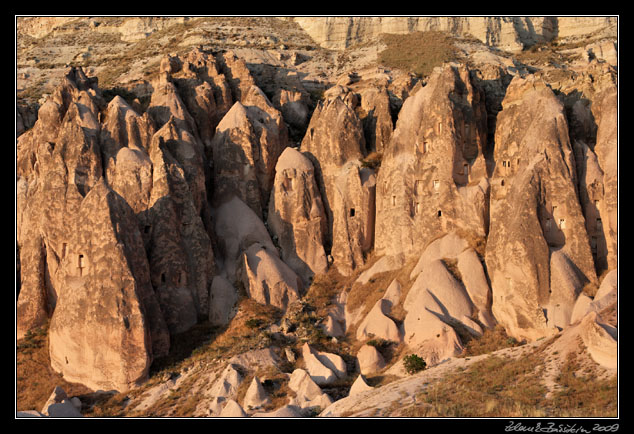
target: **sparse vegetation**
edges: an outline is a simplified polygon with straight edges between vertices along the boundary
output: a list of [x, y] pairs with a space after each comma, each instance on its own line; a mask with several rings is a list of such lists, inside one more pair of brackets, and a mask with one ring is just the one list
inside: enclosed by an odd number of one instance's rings
[[384, 34], [382, 39], [387, 47], [378, 55], [378, 62], [389, 68], [396, 68], [411, 72], [420, 77], [429, 76], [434, 68], [448, 62], [458, 60], [459, 52], [455, 45], [452, 37], [445, 32], [430, 31], [428, 32], [417, 32], [406, 34]]
[[[203, 318], [187, 332], [172, 336], [170, 355], [152, 362], [149, 380], [137, 389], [124, 393], [92, 393], [81, 385], [70, 384], [52, 370], [48, 353], [48, 324], [31, 331], [16, 343], [16, 389], [18, 410], [40, 409], [55, 386], [61, 386], [68, 394], [82, 398], [84, 415], [103, 417], [188, 417], [200, 411], [199, 404], [209, 402], [205, 393], [217, 378], [213, 375], [234, 356], [256, 349], [270, 349], [282, 360], [274, 366], [237, 368], [243, 380], [235, 398], [241, 405], [252, 379], [257, 375], [272, 401], [262, 411], [271, 411], [287, 403], [296, 394], [288, 388], [288, 374], [306, 364], [299, 355], [305, 342], [317, 349], [340, 355], [346, 363], [350, 375], [321, 389], [336, 400], [347, 396], [357, 372], [355, 353], [364, 344], [375, 347], [389, 365], [400, 360], [409, 375], [428, 369], [426, 362], [403, 343], [373, 337], [366, 342], [356, 340], [356, 323], [347, 324], [346, 336], [335, 339], [324, 334], [323, 323], [338, 294], [347, 293], [346, 309], [363, 318], [384, 294], [387, 287], [395, 278], [403, 285], [399, 300], [387, 315], [400, 327], [406, 315], [403, 304], [412, 285], [410, 274], [418, 258], [412, 258], [397, 270], [376, 274], [363, 285], [355, 280], [379, 259], [372, 251], [366, 258], [366, 264], [350, 276], [343, 276], [332, 266], [326, 274], [315, 276], [305, 295], [286, 312], [250, 300], [243, 286], [236, 285], [240, 297], [237, 314], [226, 328], [213, 326]], [[456, 331], [465, 349], [456, 363], [468, 365], [422, 387], [413, 406], [403, 409], [395, 400], [388, 409], [373, 409], [375, 415], [388, 410], [387, 416], [446, 417], [556, 417], [614, 416], [617, 411], [617, 378], [600, 378], [580, 360], [583, 351], [569, 354], [564, 364], [557, 362], [556, 367], [560, 372], [551, 375], [558, 385], [550, 390], [542, 381], [550, 360], [540, 350], [522, 352], [520, 359], [501, 355], [485, 356], [495, 351], [525, 344], [507, 335], [502, 325], [486, 331], [478, 338], [463, 323], [442, 319]], [[275, 36], [251, 40], [242, 33], [262, 24], [260, 17], [203, 17], [164, 28], [137, 42], [124, 42], [117, 33], [93, 32], [89, 38], [75, 41], [71, 30], [87, 27], [87, 23], [77, 20], [60, 27], [61, 35], [52, 34], [41, 39], [27, 38], [28, 48], [20, 67], [40, 69], [36, 74], [24, 74], [31, 86], [20, 90], [17, 97], [37, 100], [45, 89], [51, 74], [60, 72], [69, 57], [58, 57], [46, 46], [56, 40], [61, 45], [75, 44], [87, 50], [75, 56], [71, 65], [91, 66], [99, 76], [103, 96], [108, 103], [118, 94], [131, 105], [146, 109], [150, 96], [138, 97], [118, 81], [125, 73], [129, 89], [134, 89], [136, 76], [145, 81], [157, 76], [161, 55], [181, 54], [192, 49], [187, 40], [224, 41], [224, 48], [240, 47], [276, 49], [280, 59], [288, 55]], [[426, 78], [436, 66], [460, 59], [454, 38], [443, 32], [418, 32], [406, 35], [383, 35], [385, 50], [378, 55], [378, 62], [389, 68], [404, 69]], [[518, 57], [528, 64], [554, 64], [567, 59], [557, 52], [560, 47], [553, 42], [529, 48]], [[458, 234], [476, 251], [486, 273], [486, 236], [458, 230]], [[160, 390], [160, 397], [147, 409], [138, 411], [139, 398], [153, 387], [178, 378], [178, 386]], [[368, 377], [368, 385], [379, 387], [399, 378], [387, 368]], [[360, 161], [361, 166], [379, 171], [383, 155], [373, 151]], [[327, 79], [316, 80], [310, 93], [312, 103], [323, 100]], [[457, 281], [463, 281], [456, 259], [446, 259], [442, 262]], [[352, 65], [355, 57], [349, 52], [341, 52], [337, 58], [338, 67]], [[299, 28], [296, 23], [265, 18], [266, 22], [293, 30]], [[98, 52], [87, 44], [110, 44], [113, 49], [107, 54], [92, 55]], [[589, 282], [583, 289], [584, 294], [594, 296], [599, 287]], [[277, 70], [269, 65], [271, 70], [262, 74], [262, 81], [269, 80]], [[617, 320], [615, 306], [608, 309], [605, 316]], [[103, 18], [102, 22], [112, 24], [124, 18]], [[553, 74], [572, 74], [556, 67]], [[213, 22], [218, 28], [211, 30], [202, 27]], [[321, 409], [315, 407], [308, 416], [316, 416]], [[272, 101], [274, 93], [268, 88], [265, 93]], [[478, 323], [478, 312], [473, 312], [471, 319]], [[469, 364], [469, 357], [484, 356]], [[308, 80], [322, 73], [310, 72]], [[297, 47], [304, 41], [300, 38], [293, 46]], [[401, 389], [402, 397], [412, 398]], [[559, 356], [555, 350], [549, 357]]]
[[544, 342], [536, 349], [517, 358], [492, 355], [472, 364], [467, 368], [451, 372], [417, 395], [417, 404], [402, 411], [400, 416], [417, 417], [612, 417], [616, 415], [617, 393], [616, 377], [606, 380], [592, 377], [592, 373], [583, 374], [577, 354], [570, 353], [557, 378], [558, 386], [552, 395], [547, 394], [548, 390], [542, 381], [545, 365], [544, 351], [556, 338]]
[[467, 357], [490, 353], [504, 348], [515, 347], [522, 344], [514, 338], [508, 336], [504, 328], [500, 325], [496, 325], [493, 329], [486, 329], [481, 337], [471, 339], [466, 345], [462, 357]]
[[574, 352], [570, 352], [556, 380], [562, 388], [556, 391], [552, 399], [552, 405], [561, 411], [561, 416], [570, 417], [579, 417], [596, 416], [613, 417], [617, 415], [617, 390], [618, 386], [616, 375], [610, 379], [597, 379], [595, 374], [583, 372], [578, 354]]

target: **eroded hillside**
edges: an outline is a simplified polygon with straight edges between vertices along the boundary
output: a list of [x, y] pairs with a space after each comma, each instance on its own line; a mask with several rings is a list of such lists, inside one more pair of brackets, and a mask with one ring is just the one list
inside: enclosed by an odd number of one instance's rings
[[[300, 19], [261, 17], [68, 17], [52, 18], [22, 17], [17, 20], [16, 158], [17, 332], [17, 409], [54, 415], [230, 417], [468, 416], [611, 417], [616, 415], [618, 276], [617, 54], [613, 20], [594, 21], [575, 34], [573, 24], [541, 18], [536, 35], [518, 31], [529, 21], [501, 21], [498, 43], [478, 38], [476, 22], [461, 22], [458, 33], [421, 23], [408, 29], [351, 20], [359, 38], [345, 41], [345, 51], [322, 42], [337, 40], [341, 22], [310, 26]], [[403, 366], [404, 357], [414, 354], [426, 362], [426, 370], [412, 375]], [[485, 386], [474, 379], [494, 370]], [[55, 385], [67, 391], [48, 398]], [[582, 407], [567, 399], [581, 395]]]

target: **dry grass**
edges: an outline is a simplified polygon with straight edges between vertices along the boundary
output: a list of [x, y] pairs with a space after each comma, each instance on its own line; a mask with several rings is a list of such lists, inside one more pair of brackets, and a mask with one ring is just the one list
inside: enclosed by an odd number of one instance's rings
[[409, 409], [409, 416], [426, 417], [495, 417], [499, 416], [526, 417], [535, 416], [535, 412], [546, 393], [546, 389], [540, 382], [541, 363], [538, 356], [532, 354], [512, 362], [500, 357], [492, 356], [475, 363], [465, 370], [452, 373], [416, 397], [421, 405]]
[[518, 346], [521, 344], [515, 339], [508, 336], [505, 330], [501, 325], [497, 325], [494, 329], [486, 329], [481, 337], [471, 339], [466, 345], [462, 357], [470, 357], [490, 353], [505, 348]]
[[618, 384], [616, 375], [609, 379], [596, 380], [596, 372], [584, 372], [578, 353], [570, 352], [567, 357], [564, 365], [560, 371], [557, 381], [561, 388], [557, 390], [552, 398], [552, 405], [560, 412], [559, 416], [570, 417], [616, 417], [618, 412], [617, 399]]
[[615, 417], [617, 413], [617, 401], [618, 393], [616, 376], [609, 379], [600, 379], [594, 370], [581, 363], [579, 354], [571, 351], [561, 368], [558, 376], [556, 391], [549, 395], [543, 380], [545, 370], [545, 351], [556, 338], [545, 342], [533, 351], [516, 358], [494, 355], [473, 363], [468, 368], [455, 371], [448, 374], [417, 395], [417, 404], [399, 411], [399, 416], [414, 417]]
[[382, 35], [383, 42], [387, 45], [386, 49], [379, 53], [378, 62], [389, 68], [397, 68], [411, 72], [420, 77], [429, 76], [434, 68], [448, 62], [458, 60], [458, 50], [454, 44], [453, 38], [444, 32], [431, 31], [429, 32], [416, 32], [402, 35], [392, 34], [386, 34]]

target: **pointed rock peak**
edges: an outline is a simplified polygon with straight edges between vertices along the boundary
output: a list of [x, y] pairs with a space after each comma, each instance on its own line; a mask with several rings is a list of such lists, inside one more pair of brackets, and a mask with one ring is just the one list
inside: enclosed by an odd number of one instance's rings
[[108, 117], [118, 117], [122, 115], [125, 116], [129, 112], [135, 116], [139, 116], [132, 106], [123, 98], [120, 95], [116, 95], [109, 103], [107, 107], [107, 113]]
[[282, 153], [278, 159], [276, 166], [276, 172], [280, 173], [286, 169], [291, 169], [291, 168], [307, 172], [315, 170], [312, 164], [308, 158], [296, 149], [291, 147], [287, 147]]
[[353, 396], [364, 392], [373, 390], [373, 387], [369, 386], [366, 381], [363, 375], [360, 374], [355, 381], [350, 389], [349, 394], [349, 396]]
[[100, 177], [95, 184], [90, 190], [86, 192], [83, 200], [82, 205], [93, 202], [95, 200], [99, 201], [105, 199], [112, 191], [109, 187], [104, 177]]
[[261, 88], [256, 85], [251, 85], [248, 89], [242, 100], [246, 105], [250, 105], [249, 103], [253, 102], [253, 105], [261, 106], [257, 102], [263, 101], [268, 106], [273, 107], [269, 99], [266, 95]]
[[245, 123], [248, 123], [247, 109], [240, 101], [236, 102], [222, 119], [217, 127], [217, 131], [223, 131], [234, 128], [239, 128], [245, 125]]
[[244, 398], [244, 406], [254, 408], [264, 405], [270, 401], [267, 394], [262, 385], [258, 377], [256, 375], [252, 381], [248, 389]]
[[127, 109], [131, 108], [127, 101], [119, 95], [115, 95], [115, 96], [110, 102], [108, 105], [108, 109], [116, 108], [120, 109], [124, 108]]
[[247, 415], [242, 408], [239, 403], [232, 399], [229, 399], [226, 404], [219, 416], [222, 417], [228, 417], [232, 418], [239, 417], [247, 417]]

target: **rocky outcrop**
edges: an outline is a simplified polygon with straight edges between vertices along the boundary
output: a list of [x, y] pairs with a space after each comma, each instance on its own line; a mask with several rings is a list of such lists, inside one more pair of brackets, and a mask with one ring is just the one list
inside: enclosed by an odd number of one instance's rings
[[490, 229], [486, 249], [486, 260], [493, 293], [493, 313], [513, 337], [525, 339], [533, 339], [553, 333], [556, 313], [548, 309], [550, 301], [556, 304], [565, 300], [569, 312], [583, 284], [597, 281], [584, 218], [577, 195], [575, 163], [569, 139], [567, 124], [562, 105], [549, 88], [532, 77], [524, 79], [517, 77], [508, 87], [502, 110], [498, 115], [495, 142], [495, 168], [492, 181]]
[[[60, 297], [70, 303], [80, 302], [73, 294], [74, 278], [80, 272], [86, 271], [89, 263], [88, 250], [103, 249], [114, 256], [119, 255], [119, 270], [114, 266], [113, 277], [132, 280], [118, 288], [108, 287], [117, 291], [128, 290], [125, 296], [136, 300], [129, 309], [138, 309], [135, 319], [142, 329], [134, 332], [138, 341], [148, 340], [131, 357], [150, 358], [168, 353], [169, 341], [156, 298], [148, 284], [147, 261], [134, 212], [122, 197], [106, 186], [103, 178], [102, 151], [99, 138], [108, 127], [101, 128], [99, 121], [99, 108], [103, 102], [94, 81], [87, 78], [81, 69], [70, 69], [63, 82], [40, 110], [40, 117], [33, 129], [21, 136], [18, 145], [18, 175], [22, 180], [17, 183], [24, 186], [18, 211], [20, 252], [23, 281], [18, 302], [18, 336], [53, 315], [59, 306]], [[104, 240], [93, 239], [88, 221], [75, 219], [82, 209], [92, 214], [104, 231]], [[58, 359], [57, 368], [65, 367], [64, 373], [71, 378], [73, 369], [90, 369], [95, 367], [83, 360], [73, 360], [72, 366]], [[110, 352], [104, 344], [102, 348], [88, 336], [73, 336], [93, 344], [87, 351]], [[93, 294], [94, 298], [87, 296], [80, 303], [94, 304], [101, 296]], [[107, 251], [116, 248], [125, 241], [129, 241], [125, 251]], [[90, 201], [86, 200], [96, 185], [101, 186]], [[147, 366], [130, 375], [143, 377]], [[121, 314], [116, 307], [111, 316], [116, 319]], [[63, 304], [60, 309], [73, 311], [72, 307]], [[150, 352], [144, 356], [139, 354], [143, 347]], [[145, 335], [149, 332], [154, 342], [153, 346]], [[109, 239], [108, 225], [115, 234]], [[100, 321], [106, 317], [95, 317], [89, 321]], [[44, 205], [44, 214], [35, 210]], [[104, 264], [96, 264], [98, 270]]]
[[240, 404], [233, 399], [229, 399], [223, 408], [218, 417], [234, 418], [243, 417], [247, 417], [247, 415]]
[[302, 348], [302, 357], [305, 364], [305, 369], [316, 384], [320, 386], [330, 384], [341, 378], [345, 378], [347, 374], [347, 369], [346, 364], [341, 356], [331, 353], [319, 351], [313, 348], [306, 342]]
[[226, 274], [227, 279], [232, 283], [237, 281], [236, 270], [242, 258], [242, 254], [254, 243], [258, 243], [271, 252], [277, 252], [276, 248], [265, 226], [252, 209], [247, 206], [240, 198], [233, 196], [214, 210], [214, 228], [217, 238], [217, 245], [220, 258], [223, 262], [222, 267]]
[[94, 389], [113, 390], [126, 390], [147, 378], [153, 352], [153, 344], [167, 346], [169, 341], [164, 330], [164, 325], [151, 284], [147, 260], [136, 252], [143, 251], [142, 242], [133, 213], [127, 204], [101, 181], [86, 196], [78, 211], [86, 219], [76, 222], [71, 237], [67, 240], [66, 251], [61, 260], [60, 267], [66, 278], [59, 289], [57, 301], [51, 320], [49, 334], [49, 352], [53, 369], [61, 373], [67, 381], [84, 384]]
[[353, 270], [365, 263], [365, 255], [373, 246], [374, 226], [375, 173], [371, 168], [364, 167], [360, 161], [365, 154], [365, 141], [362, 124], [354, 110], [355, 103], [351, 102], [356, 96], [351, 93], [345, 93], [319, 103], [315, 110], [301, 145], [301, 152], [310, 158], [314, 165], [328, 220], [329, 226], [327, 241], [334, 265], [342, 275], [350, 275]]
[[374, 346], [365, 344], [361, 348], [357, 354], [357, 364], [362, 375], [372, 374], [380, 371], [386, 366], [386, 362], [381, 354]]
[[[201, 320], [216, 328], [230, 327], [233, 316], [244, 314], [241, 296], [285, 312], [282, 321], [260, 330], [264, 338], [284, 345], [268, 348], [270, 361], [279, 350], [298, 370], [262, 384], [256, 375], [251, 352], [235, 356], [223, 372], [207, 370], [211, 380], [196, 384], [204, 398], [196, 412], [236, 418], [267, 409], [253, 416], [305, 416], [334, 402], [319, 386], [331, 386], [339, 397], [354, 358], [345, 352], [354, 347], [360, 374], [405, 375], [403, 365], [386, 366], [388, 352], [365, 341], [379, 339], [422, 356], [431, 368], [463, 352], [466, 341], [499, 324], [517, 340], [534, 340], [564, 330], [579, 337], [593, 359], [606, 369], [615, 369], [617, 283], [617, 106], [616, 69], [600, 59], [613, 57], [609, 47], [593, 46], [596, 54], [553, 76], [501, 60], [489, 69], [446, 64], [420, 83], [378, 67], [362, 76], [349, 72], [328, 89], [311, 114], [311, 98], [330, 83], [312, 82], [311, 95], [302, 87], [313, 79], [248, 63], [229, 51], [214, 53], [199, 48], [183, 56], [164, 56], [157, 79], [145, 85], [152, 94], [148, 105], [102, 94], [95, 80], [73, 67], [43, 104], [33, 125], [22, 118], [16, 148], [16, 225], [18, 264], [17, 336], [50, 322], [48, 341], [52, 366], [68, 380], [96, 389], [127, 390], [146, 380], [152, 362], [169, 353], [171, 337], [188, 331]], [[511, 19], [453, 20], [454, 32], [488, 30], [487, 43], [509, 48], [547, 41], [556, 33], [571, 36], [556, 17]], [[382, 296], [368, 293], [362, 307], [349, 312], [346, 299], [358, 289], [377, 292], [377, 278], [391, 283]], [[292, 393], [287, 406], [270, 413], [270, 393], [283, 377]], [[347, 337], [356, 338], [356, 345], [321, 352], [311, 345], [317, 329], [333, 337], [325, 348], [333, 348]], [[154, 388], [137, 408], [143, 412], [189, 375]], [[347, 21], [361, 39], [374, 33], [363, 17]], [[349, 395], [375, 394], [363, 377], [359, 376]], [[336, 269], [310, 293], [313, 276], [327, 273], [333, 264]], [[283, 89], [275, 88], [274, 74], [289, 75]], [[310, 305], [324, 295], [332, 296], [324, 307]], [[441, 30], [450, 21], [436, 20], [431, 27]], [[289, 147], [289, 131], [301, 148]], [[597, 274], [608, 271], [599, 290]], [[258, 71], [260, 89], [249, 69]], [[300, 359], [290, 345], [302, 346]], [[410, 19], [411, 30], [424, 20]], [[327, 25], [340, 26], [339, 16]], [[278, 50], [278, 61], [289, 55]], [[305, 293], [317, 298], [302, 301]]]
[[307, 288], [314, 274], [321, 274], [327, 272], [328, 264], [324, 245], [327, 228], [327, 219], [315, 177], [315, 170], [310, 160], [294, 148], [287, 147], [278, 160], [276, 167], [276, 175], [269, 203], [268, 218], [268, 226], [280, 247], [282, 260], [298, 274], [303, 280], [304, 284]]
[[427, 85], [408, 97], [401, 109], [390, 145], [384, 155], [377, 179], [375, 249], [378, 254], [391, 256], [401, 254], [407, 257], [418, 255], [435, 238], [451, 231], [460, 229], [475, 239], [486, 237], [488, 212], [488, 183], [484, 153], [486, 141], [486, 115], [483, 93], [471, 80], [469, 70], [464, 67], [448, 66], [434, 71]]
[[298, 406], [301, 408], [309, 408], [314, 407], [325, 408], [333, 402], [332, 398], [328, 394], [324, 393], [318, 384], [313, 379], [305, 369], [295, 369], [292, 373], [288, 385], [289, 389], [295, 393], [295, 397], [290, 400], [289, 404]]
[[238, 300], [238, 295], [237, 291], [234, 287], [224, 276], [219, 275], [214, 277], [210, 288], [208, 321], [213, 325], [220, 326], [227, 326], [235, 314], [234, 308]]
[[[157, 82], [149, 110], [140, 116], [122, 97], [115, 96], [107, 105], [94, 79], [89, 79], [80, 68], [72, 68], [54, 93], [40, 109], [39, 118], [33, 128], [21, 135], [18, 144], [18, 239], [22, 279], [18, 305], [18, 336], [51, 318], [51, 355], [55, 367], [67, 376], [95, 387], [109, 380], [108, 387], [127, 388], [143, 379], [152, 359], [168, 354], [170, 334], [184, 332], [209, 312], [208, 297], [215, 266], [210, 235], [210, 210], [207, 200], [206, 156], [198, 134], [198, 129], [172, 80], [169, 68]], [[113, 280], [107, 278], [96, 293], [84, 292], [81, 298], [68, 287], [91, 285], [96, 276], [84, 275], [77, 281], [77, 274], [101, 269], [98, 260], [104, 252], [111, 262]], [[109, 309], [81, 321], [91, 321], [71, 333], [68, 328], [77, 304], [89, 305], [105, 297], [114, 297]], [[123, 329], [111, 334], [129, 337], [118, 343], [82, 335], [79, 331], [96, 330], [110, 327], [111, 318], [122, 318]], [[87, 347], [83, 356], [78, 356], [70, 343], [79, 340]], [[84, 359], [106, 353], [119, 355], [106, 361]], [[102, 239], [88, 232], [91, 223], [103, 230]], [[86, 211], [94, 221], [75, 219]], [[123, 297], [127, 307], [119, 306], [117, 297]], [[108, 291], [123, 291], [121, 295], [108, 296]], [[46, 214], [36, 209], [46, 203]], [[92, 370], [100, 370], [101, 375], [91, 375]]]
[[260, 380], [256, 375], [252, 381], [248, 388], [243, 401], [244, 406], [249, 409], [253, 409], [264, 406], [270, 402], [270, 398], [264, 389]]
[[[258, 216], [262, 219], [273, 183], [277, 159], [288, 143], [286, 130], [280, 131], [279, 119], [257, 106], [250, 106], [237, 101], [220, 122], [211, 145], [214, 158], [214, 195], [217, 201], [221, 201], [231, 194], [235, 194], [251, 207]], [[252, 88], [254, 93], [262, 101], [266, 98], [258, 89]], [[274, 110], [272, 106], [268, 106], [267, 110]]]
[[392, 319], [388, 317], [393, 303], [389, 300], [382, 298], [377, 302], [364, 319], [360, 323], [357, 328], [356, 336], [358, 340], [362, 340], [369, 339], [373, 337], [394, 342], [401, 342], [401, 334], [398, 327]]
[[300, 299], [303, 288], [301, 280], [279, 257], [276, 251], [271, 252], [267, 247], [255, 242], [243, 254], [243, 258], [238, 273], [248, 296], [261, 304], [271, 305], [285, 311], [289, 304]]
[[[598, 163], [603, 173], [602, 186], [602, 195], [597, 194], [589, 199], [596, 208], [598, 215], [594, 221], [587, 217], [587, 224], [591, 229], [594, 225], [595, 231], [588, 231], [591, 236], [591, 246], [596, 249], [597, 261], [606, 269], [615, 269], [617, 264], [618, 242], [618, 133], [617, 125], [618, 111], [617, 105], [618, 95], [616, 84], [611, 84], [597, 96], [597, 106], [594, 110], [597, 128], [596, 144], [594, 148]], [[605, 249], [600, 251], [599, 247], [605, 239]]]

